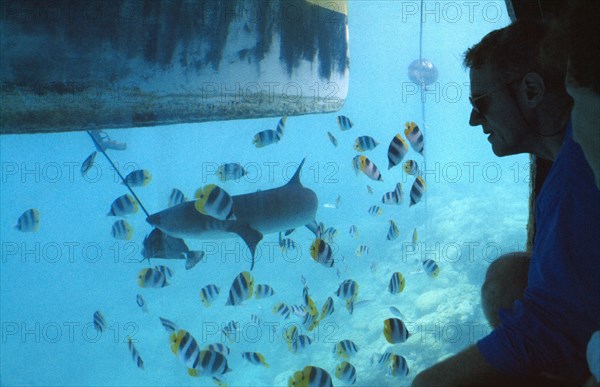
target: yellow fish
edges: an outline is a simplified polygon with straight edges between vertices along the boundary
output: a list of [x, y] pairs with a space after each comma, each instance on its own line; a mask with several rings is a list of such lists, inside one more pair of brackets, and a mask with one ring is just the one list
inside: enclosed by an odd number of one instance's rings
[[195, 206], [196, 210], [202, 214], [209, 215], [221, 220], [235, 220], [235, 216], [233, 213], [233, 200], [227, 192], [221, 188], [213, 184], [209, 184], [203, 188], [197, 190], [195, 195], [196, 199]]
[[377, 181], [384, 181], [376, 165], [370, 160], [366, 157], [361, 155], [359, 158], [359, 166], [361, 171], [371, 179]]
[[412, 148], [417, 152], [423, 155], [424, 149], [424, 142], [423, 135], [419, 128], [415, 122], [405, 122], [405, 130], [404, 132]]
[[150, 171], [146, 170], [135, 170], [127, 175], [124, 180], [124, 183], [132, 187], [140, 187], [148, 185], [152, 179], [152, 175]]

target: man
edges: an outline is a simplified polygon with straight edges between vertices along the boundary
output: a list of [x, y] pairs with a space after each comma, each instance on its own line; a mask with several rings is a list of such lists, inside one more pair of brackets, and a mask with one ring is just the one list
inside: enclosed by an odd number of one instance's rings
[[540, 64], [539, 53], [547, 28], [541, 23], [518, 21], [505, 28], [492, 32], [465, 54], [465, 65], [470, 68], [472, 110], [470, 120], [472, 126], [481, 125], [496, 155], [503, 156], [521, 153], [529, 153], [555, 161], [536, 204], [536, 223], [537, 231], [532, 254], [514, 254], [501, 257], [489, 267], [482, 290], [482, 304], [486, 315], [495, 329], [478, 343], [420, 373], [413, 382], [413, 386], [460, 385], [547, 385], [582, 384], [589, 375], [585, 359], [585, 348], [591, 334], [598, 325], [600, 313], [600, 286], [598, 266], [589, 262], [596, 253], [594, 245], [588, 244], [600, 234], [600, 197], [594, 187], [593, 175], [583, 156], [581, 148], [572, 141], [569, 117], [572, 101], [564, 90], [564, 59], [558, 58], [547, 67]]

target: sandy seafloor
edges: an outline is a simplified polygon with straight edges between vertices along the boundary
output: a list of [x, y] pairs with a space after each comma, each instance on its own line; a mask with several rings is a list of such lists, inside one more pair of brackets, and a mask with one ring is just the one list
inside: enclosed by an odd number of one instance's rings
[[[153, 260], [153, 264], [169, 264], [175, 273], [170, 286], [162, 289], [139, 289], [135, 276], [147, 263], [139, 264], [142, 237], [151, 231], [141, 212], [127, 218], [136, 231], [132, 242], [118, 242], [109, 235], [114, 218], [105, 216], [113, 200], [126, 192], [102, 155], [98, 155], [95, 167], [84, 180], [78, 168], [94, 147], [85, 132], [0, 137], [2, 169], [1, 232], [2, 252], [0, 300], [2, 330], [0, 383], [4, 386], [160, 386], [215, 385], [209, 377], [191, 378], [182, 363], [169, 351], [168, 336], [157, 316], [166, 317], [191, 332], [201, 345], [227, 340], [218, 331], [232, 319], [241, 324], [240, 342], [228, 343], [232, 351], [227, 360], [233, 371], [222, 379], [229, 385], [285, 385], [293, 372], [311, 364], [328, 370], [336, 386], [344, 384], [334, 376], [337, 360], [332, 353], [333, 345], [344, 338], [356, 342], [360, 351], [349, 360], [357, 369], [357, 385], [408, 385], [419, 371], [474, 342], [490, 331], [480, 308], [479, 290], [488, 265], [501, 254], [525, 248], [528, 196], [528, 156], [496, 158], [480, 128], [468, 127], [468, 73], [461, 67], [462, 52], [490, 31], [509, 23], [503, 1], [470, 10], [457, 2], [453, 11], [447, 2], [426, 2], [440, 17], [430, 16], [424, 26], [423, 54], [439, 67], [439, 81], [426, 96], [425, 159], [411, 150], [406, 157], [425, 163], [428, 189], [422, 202], [408, 208], [408, 194], [414, 178], [403, 173], [400, 167], [387, 171], [387, 146], [394, 135], [402, 131], [406, 120], [422, 124], [420, 96], [408, 93], [407, 66], [418, 54], [418, 16], [409, 15], [401, 2], [349, 2], [350, 57], [351, 61], [349, 95], [340, 113], [289, 117], [281, 143], [256, 150], [250, 140], [259, 130], [274, 129], [278, 118], [216, 122], [190, 125], [109, 131], [113, 139], [128, 142], [126, 152], [108, 151], [124, 172], [143, 167], [154, 174], [151, 184], [135, 190], [151, 213], [165, 208], [171, 188], [179, 188], [190, 198], [198, 187], [219, 181], [209, 172], [223, 162], [241, 162], [250, 173], [239, 181], [221, 184], [232, 195], [284, 185], [297, 164], [306, 156], [301, 182], [319, 196], [318, 220], [339, 230], [333, 246], [338, 261], [332, 270], [310, 260], [308, 248], [314, 237], [304, 228], [290, 235], [299, 245], [298, 251], [282, 255], [275, 234], [265, 236], [253, 274], [256, 283], [270, 284], [277, 294], [264, 300], [251, 299], [236, 307], [223, 306], [233, 277], [250, 267], [242, 240], [188, 241], [191, 248], [207, 250], [206, 260], [188, 272], [181, 261]], [[305, 278], [319, 310], [329, 295], [335, 298], [335, 312], [309, 334], [314, 343], [301, 354], [290, 354], [282, 337], [282, 329], [301, 320], [293, 316], [288, 321], [270, 313], [274, 303], [301, 304], [302, 289], [301, 276]], [[356, 176], [350, 167], [355, 137], [370, 134], [382, 144], [365, 154], [381, 168], [385, 182], [370, 181], [364, 174]], [[370, 365], [371, 356], [389, 350], [406, 357], [411, 372], [404, 378], [394, 378]], [[383, 336], [383, 320], [392, 316], [388, 307], [396, 305], [412, 335], [405, 343], [390, 345]], [[352, 316], [333, 293], [345, 278], [359, 282], [359, 302]], [[20, 233], [12, 227], [21, 213], [31, 207], [40, 209], [41, 227], [37, 233]], [[385, 206], [379, 199], [399, 181], [403, 183], [406, 201], [400, 206]], [[219, 285], [222, 292], [210, 309], [199, 302], [199, 290], [210, 282]], [[392, 272], [401, 271], [406, 279], [405, 291], [394, 296], [386, 291]], [[418, 272], [424, 258], [436, 259], [442, 271], [436, 280]], [[261, 352], [271, 367], [251, 365], [241, 358], [241, 351]], [[144, 370], [137, 369], [130, 358], [126, 342], [131, 335], [144, 362]], [[101, 310], [110, 327], [99, 336], [90, 324], [94, 311]], [[338, 114], [350, 116], [355, 126], [342, 133], [335, 122]], [[397, 222], [401, 236], [391, 243], [386, 238], [390, 218]], [[420, 240], [416, 254], [405, 251], [416, 227]], [[144, 296], [150, 312], [144, 314], [135, 301], [138, 292]], [[382, 207], [383, 215], [375, 218], [366, 212], [375, 203]], [[359, 258], [354, 251], [359, 244], [368, 245], [370, 253]], [[358, 227], [361, 237], [355, 241], [347, 232], [352, 223]], [[340, 140], [337, 149], [328, 141], [327, 130]], [[259, 328], [249, 320], [253, 312], [262, 320]], [[339, 209], [325, 207], [340, 195]]]

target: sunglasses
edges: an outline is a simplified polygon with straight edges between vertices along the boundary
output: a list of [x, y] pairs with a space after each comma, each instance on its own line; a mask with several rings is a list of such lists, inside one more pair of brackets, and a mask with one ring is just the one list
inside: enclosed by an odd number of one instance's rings
[[474, 111], [480, 114], [484, 113], [486, 107], [485, 102], [488, 97], [492, 94], [507, 87], [513, 83], [522, 80], [519, 78], [505, 83], [492, 89], [484, 94], [476, 97], [469, 96], [469, 101]]

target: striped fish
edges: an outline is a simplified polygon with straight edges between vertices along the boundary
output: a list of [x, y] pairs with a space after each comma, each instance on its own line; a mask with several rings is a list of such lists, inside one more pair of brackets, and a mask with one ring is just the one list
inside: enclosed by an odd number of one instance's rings
[[388, 370], [389, 374], [395, 377], [403, 377], [408, 375], [409, 370], [406, 359], [402, 356], [394, 354], [392, 354], [389, 361], [389, 368]]
[[407, 251], [411, 251], [412, 252], [416, 251], [418, 239], [417, 229], [415, 228], [414, 228], [411, 241], [407, 246]]
[[111, 209], [106, 216], [124, 216], [136, 213], [139, 209], [138, 204], [131, 195], [125, 194], [115, 199], [111, 205]]
[[369, 247], [366, 245], [360, 245], [356, 248], [355, 253], [357, 256], [361, 256], [366, 253], [367, 254], [369, 254]]
[[408, 151], [408, 145], [401, 136], [400, 134], [397, 134], [390, 143], [388, 150], [388, 155], [387, 153], [389, 163], [388, 166], [388, 170], [397, 165], [400, 164]]
[[312, 342], [312, 340], [309, 336], [305, 335], [298, 335], [296, 339], [292, 342], [290, 350], [294, 354], [303, 352]]
[[231, 341], [229, 342], [233, 342], [237, 341], [239, 330], [239, 323], [233, 320], [232, 319], [224, 328], [223, 326], [222, 333]]
[[265, 130], [257, 133], [254, 137], [252, 143], [257, 148], [261, 148], [278, 142], [281, 140], [281, 136], [279, 134], [276, 130]]
[[138, 275], [138, 286], [142, 288], [162, 288], [168, 286], [169, 284], [165, 275], [159, 271], [151, 268], [145, 268], [140, 271]]
[[328, 131], [328, 133], [327, 131], [328, 137], [331, 143], [336, 147], [338, 146], [338, 141], [333, 134]]
[[389, 365], [390, 360], [393, 354], [389, 351], [387, 351], [381, 355], [373, 354], [370, 360], [370, 362], [371, 366], [386, 367], [384, 366]]
[[[296, 250], [297, 246], [295, 242], [292, 239], [288, 238], [280, 238], [279, 241], [279, 245], [283, 252], [287, 252], [289, 250]], [[281, 232], [280, 235], [281, 237]]]
[[318, 316], [318, 311], [314, 302], [309, 294], [307, 285], [303, 289], [303, 296], [304, 306], [306, 307], [307, 313], [314, 316]]
[[384, 194], [381, 200], [383, 204], [395, 205], [400, 204], [400, 201], [396, 191], [391, 191]]
[[323, 306], [322, 311], [320, 316], [320, 320], [322, 320], [328, 316], [333, 314], [334, 310], [334, 303], [332, 297], [328, 297], [324, 305]]
[[410, 144], [414, 151], [423, 155], [424, 150], [424, 142], [423, 135], [419, 128], [415, 122], [405, 122], [405, 129], [404, 133]]
[[308, 313], [304, 316], [302, 323], [303, 327], [309, 332], [316, 328], [319, 322], [318, 316], [318, 312], [314, 314]]
[[261, 353], [255, 352], [243, 352], [242, 354], [242, 358], [255, 365], [261, 364], [268, 368], [270, 366], [266, 362], [263, 355]]
[[219, 287], [213, 284], [209, 284], [201, 289], [200, 292], [200, 299], [204, 306], [209, 308], [212, 304], [212, 303], [217, 297], [219, 295], [220, 289]]
[[297, 316], [303, 318], [308, 312], [305, 306], [303, 305], [292, 305], [291, 308], [292, 313]]
[[178, 326], [173, 322], [165, 318], [159, 317], [160, 320], [162, 325], [168, 333], [174, 333], [179, 330]]
[[405, 280], [401, 273], [400, 272], [397, 272], [393, 273], [390, 279], [388, 287], [388, 291], [393, 294], [401, 293], [404, 289], [405, 285]]
[[218, 352], [226, 356], [230, 354], [230, 348], [224, 344], [220, 343], [212, 343], [214, 344], [209, 344], [205, 349], [217, 352]]
[[285, 124], [286, 124], [287, 116], [283, 116], [279, 121], [277, 127], [276, 126], [276, 131], [280, 138], [283, 136], [284, 132]]
[[100, 311], [96, 311], [93, 315], [93, 324], [95, 329], [99, 332], [104, 332], [106, 329], [107, 323], [103, 315]]
[[389, 318], [384, 321], [384, 335], [387, 341], [392, 344], [401, 343], [406, 341], [410, 336], [410, 335], [404, 323], [400, 319], [396, 318]]
[[264, 284], [258, 284], [257, 286], [256, 284], [255, 294], [255, 298], [259, 299], [264, 298], [266, 298], [274, 295], [275, 293], [272, 287], [268, 285]]
[[382, 210], [379, 206], [375, 205], [373, 205], [368, 209], [368, 213], [373, 216], [378, 216], [382, 215]]
[[356, 381], [356, 370], [354, 366], [349, 363], [344, 361], [336, 366], [336, 370], [335, 373], [336, 377], [346, 384], [349, 385], [353, 385]]
[[350, 299], [356, 299], [358, 292], [359, 287], [358, 283], [349, 279], [342, 282], [337, 290], [335, 294], [340, 298], [345, 300]]
[[215, 375], [221, 375], [232, 371], [228, 366], [226, 357], [222, 353], [214, 351], [208, 350], [202, 350], [199, 354], [195, 369], [196, 371], [195, 375], [191, 376], [202, 375], [210, 376]]
[[190, 333], [184, 330], [180, 330], [171, 335], [170, 339], [172, 352], [182, 361], [187, 368], [190, 376], [207, 375], [205, 376], [220, 375], [232, 370], [227, 365], [227, 361], [224, 355], [218, 352], [210, 350], [200, 350], [196, 341]]
[[439, 266], [436, 263], [436, 262], [430, 259], [428, 259], [423, 262], [424, 271], [432, 278], [436, 278], [439, 276], [440, 270]]
[[144, 369], [144, 366], [143, 361], [141, 358], [130, 337], [128, 337], [128, 347], [132, 357], [133, 362], [135, 363], [138, 368], [143, 369]]
[[143, 170], [136, 170], [130, 173], [126, 176], [124, 180], [124, 184], [126, 184], [132, 187], [142, 187], [148, 185], [152, 179], [152, 175], [150, 171], [141, 169]]
[[113, 223], [111, 230], [111, 236], [119, 240], [132, 240], [134, 230], [133, 229], [126, 220], [121, 219]]
[[167, 280], [171, 279], [173, 277], [174, 273], [172, 269], [165, 265], [156, 265], [154, 269], [160, 272], [165, 276]]
[[225, 305], [239, 305], [245, 300], [249, 299], [253, 295], [254, 280], [250, 272], [245, 271], [239, 274], [234, 280], [232, 284], [229, 292], [229, 296]]
[[168, 208], [173, 207], [186, 201], [187, 199], [183, 193], [183, 192], [178, 189], [174, 188], [171, 192], [168, 202]]
[[361, 171], [371, 179], [377, 181], [384, 181], [376, 165], [370, 160], [366, 157], [361, 155], [359, 158], [359, 167]]
[[203, 188], [197, 190], [195, 194], [196, 201], [195, 202], [195, 207], [198, 212], [208, 215], [221, 220], [235, 220], [235, 216], [233, 213], [233, 200], [229, 194], [223, 189], [213, 184], [209, 184]]
[[238, 163], [224, 163], [219, 166], [216, 173], [217, 177], [223, 182], [230, 180], [238, 180], [242, 177], [246, 175], [245, 169]]
[[358, 346], [351, 340], [346, 339], [340, 341], [334, 346], [333, 351], [338, 357], [347, 358], [354, 356], [358, 351]]
[[325, 387], [333, 387], [332, 381], [330, 376], [324, 369], [314, 366], [308, 365], [310, 366], [305, 366], [303, 370], [296, 371], [293, 376], [289, 378], [288, 382], [288, 386], [292, 386]]
[[98, 152], [94, 151], [83, 161], [80, 171], [82, 176], [85, 176], [89, 170], [90, 170], [94, 163], [95, 158]]
[[398, 204], [402, 204], [403, 202], [404, 197], [402, 185], [399, 181], [396, 185], [394, 192], [395, 192], [398, 199]]
[[390, 241], [397, 239], [399, 235], [399, 230], [396, 224], [393, 220], [390, 220], [390, 225], [387, 236], [387, 240], [391, 240]]
[[313, 242], [310, 248], [310, 254], [314, 261], [321, 264], [326, 267], [333, 267], [334, 263], [332, 256], [332, 250], [328, 243], [322, 239], [318, 238]]
[[276, 293], [273, 289], [273, 288], [268, 285], [258, 284], [260, 285], [256, 285], [256, 287], [254, 290], [254, 297], [259, 298], [265, 298], [270, 297]]
[[331, 242], [336, 237], [338, 232], [336, 231], [338, 230], [333, 227], [327, 227], [323, 232], [321, 236], [322, 238], [327, 240]]
[[169, 285], [167, 278], [167, 276], [158, 268], [149, 268], [143, 269], [139, 272], [138, 277], [138, 285], [143, 288], [161, 288]]
[[352, 128], [353, 124], [349, 118], [343, 115], [341, 115], [337, 117], [337, 120], [340, 130], [344, 131], [348, 130]]
[[13, 227], [16, 229], [23, 232], [37, 232], [39, 229], [39, 223], [40, 217], [38, 209], [29, 209], [23, 213], [18, 219], [16, 225]]
[[296, 341], [298, 337], [298, 330], [297, 326], [293, 325], [290, 326], [290, 327], [284, 330], [284, 338], [287, 343], [288, 343], [288, 347], [290, 347], [290, 344]]
[[273, 314], [281, 315], [284, 319], [288, 319], [290, 315], [291, 311], [290, 307], [286, 304], [282, 302], [277, 303], [272, 310]]
[[380, 144], [375, 139], [369, 136], [359, 136], [355, 141], [354, 145], [354, 149], [357, 151], [361, 152], [371, 150], [378, 146]]
[[421, 176], [418, 176], [415, 180], [411, 189], [410, 194], [410, 204], [409, 206], [416, 204], [421, 200], [423, 195], [426, 190], [426, 184], [424, 180]]
[[355, 238], [353, 239], [357, 239], [359, 238], [359, 234], [358, 229], [356, 225], [351, 225], [351, 226], [349, 230], [349, 234]]
[[251, 314], [251, 321], [256, 324], [259, 325], [261, 324], [261, 321], [259, 317], [255, 314]]
[[360, 155], [356, 155], [358, 156], [353, 157], [352, 162], [352, 168], [356, 175], [358, 176], [360, 169]]
[[415, 160], [408, 160], [403, 164], [403, 168], [404, 172], [410, 175], [415, 176], [420, 175], [420, 170], [418, 164]]

